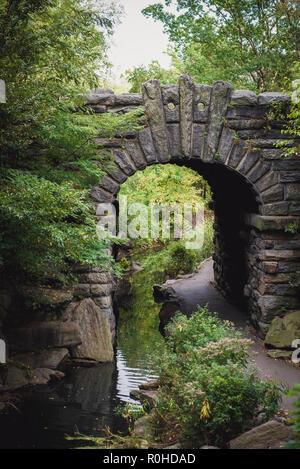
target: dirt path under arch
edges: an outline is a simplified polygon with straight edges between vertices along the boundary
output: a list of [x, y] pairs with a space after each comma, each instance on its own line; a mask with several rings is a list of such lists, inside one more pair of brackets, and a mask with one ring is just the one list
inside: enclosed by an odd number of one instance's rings
[[[213, 285], [214, 278], [213, 269], [213, 263], [212, 259], [208, 259], [202, 265], [199, 271], [189, 278], [178, 279], [172, 283], [172, 287], [175, 291], [182, 299], [182, 313], [190, 313], [196, 310], [198, 305], [203, 306], [208, 305], [210, 311], [217, 312], [222, 319], [226, 319], [231, 321], [238, 327], [245, 331], [245, 336], [251, 339], [255, 344], [250, 348], [254, 353], [251, 360], [256, 367], [260, 370], [263, 377], [269, 376], [278, 381], [284, 381], [290, 387], [300, 381], [300, 367], [286, 361], [279, 359], [273, 359], [268, 357], [262, 341], [256, 336], [255, 332], [248, 323], [248, 318], [246, 312], [239, 309], [234, 305], [227, 302], [217, 289]], [[286, 398], [284, 395], [282, 403], [282, 408], [287, 409], [292, 409], [292, 404], [295, 398]]]

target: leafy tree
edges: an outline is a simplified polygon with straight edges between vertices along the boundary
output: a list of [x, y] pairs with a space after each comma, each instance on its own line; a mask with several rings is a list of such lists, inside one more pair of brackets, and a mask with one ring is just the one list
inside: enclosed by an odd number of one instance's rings
[[[261, 91], [280, 89], [283, 79], [291, 77], [291, 66], [299, 57], [299, 37], [297, 23], [298, 15], [297, 2], [286, 0], [175, 0], [165, 0], [164, 2], [153, 4], [143, 10], [144, 15], [155, 19], [163, 23], [165, 31], [176, 48], [176, 52], [183, 63], [183, 71], [192, 74], [198, 82], [209, 83], [215, 80], [220, 79], [231, 81], [236, 87], [244, 86]], [[170, 11], [169, 6], [176, 4], [177, 14]]]
[[[299, 141], [300, 133], [300, 72], [300, 62], [297, 62], [295, 68], [295, 72], [297, 79], [293, 80], [292, 85], [287, 84], [287, 88], [291, 88], [291, 92], [290, 90], [283, 90], [291, 95], [291, 106], [287, 115], [288, 119], [288, 122], [282, 132], [284, 135], [288, 134], [292, 135], [297, 140], [295, 141], [296, 145], [295, 147], [286, 146], [289, 142], [288, 140], [284, 140], [277, 145], [285, 150], [285, 155], [291, 155], [300, 156], [300, 145]], [[285, 118], [284, 114], [281, 118]]]
[[93, 208], [90, 203], [87, 190], [102, 177], [101, 167], [103, 159], [108, 157], [95, 144], [94, 138], [102, 127], [105, 134], [109, 136], [119, 131], [137, 128], [137, 111], [126, 116], [118, 117], [114, 115], [100, 117], [91, 113], [78, 95], [101, 84], [101, 74], [108, 66], [106, 54], [110, 36], [121, 12], [114, 2], [95, 2], [87, 0], [6, 0], [0, 4], [0, 62], [1, 78], [5, 80], [7, 88], [7, 103], [0, 106], [0, 177], [1, 181], [0, 198], [0, 260], [4, 274], [38, 277], [50, 269], [56, 277], [61, 277], [61, 273], [68, 273], [73, 262], [92, 263], [97, 259], [102, 266], [107, 257], [104, 253], [105, 243], [97, 239], [95, 223], [92, 216]]
[[175, 70], [174, 68], [167, 70], [161, 67], [158, 61], [154, 60], [147, 67], [143, 65], [134, 68], [130, 70], [126, 70], [125, 75], [127, 81], [131, 84], [131, 88], [129, 91], [133, 93], [137, 93], [141, 92], [142, 84], [146, 82], [151, 79], [155, 79], [160, 80], [161, 84], [165, 84], [169, 83], [176, 82], [181, 72]]
[[209, 201], [211, 197], [210, 187], [204, 178], [191, 169], [184, 167], [180, 167], [173, 164], [165, 165], [154, 165], [147, 168], [142, 172], [138, 172], [127, 180], [121, 187], [120, 194], [128, 196], [128, 203], [139, 202], [148, 205], [156, 203], [158, 204], [185, 203], [196, 203], [202, 200]]

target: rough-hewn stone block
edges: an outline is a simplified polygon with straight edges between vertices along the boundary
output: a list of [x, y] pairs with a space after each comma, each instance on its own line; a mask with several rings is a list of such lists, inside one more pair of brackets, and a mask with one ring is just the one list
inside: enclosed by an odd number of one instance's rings
[[264, 272], [269, 273], [276, 273], [278, 269], [278, 262], [272, 262], [266, 261], [262, 263], [262, 267], [264, 271]]
[[285, 183], [292, 183], [296, 182], [299, 183], [300, 181], [300, 171], [285, 171], [280, 173], [280, 182]]
[[111, 273], [107, 272], [100, 272], [96, 273], [92, 273], [82, 274], [79, 277], [81, 283], [98, 284], [106, 284], [111, 283], [113, 282], [113, 278]]
[[299, 217], [295, 217], [287, 216], [289, 217], [273, 216], [263, 216], [255, 214], [247, 214], [245, 217], [245, 223], [256, 228], [260, 231], [275, 231], [279, 230], [284, 231], [287, 226], [294, 223], [299, 223], [300, 219]]
[[109, 162], [111, 163], [106, 163], [104, 168], [106, 172], [108, 175], [119, 183], [121, 184], [127, 180], [127, 175], [113, 162]]
[[91, 198], [95, 201], [99, 203], [111, 203], [113, 200], [113, 194], [104, 190], [97, 186], [96, 186], [91, 189]]
[[192, 141], [193, 119], [194, 88], [194, 82], [192, 78], [184, 75], [179, 78], [180, 105], [180, 119], [181, 141], [182, 151], [183, 157], [187, 158], [191, 158], [192, 154]]
[[255, 105], [258, 103], [258, 99], [257, 95], [253, 92], [248, 90], [235, 90], [232, 95], [231, 102], [230, 104], [233, 106], [242, 106]]
[[232, 91], [232, 86], [228, 83], [220, 81], [216, 81], [213, 86], [209, 109], [209, 118], [205, 148], [203, 156], [203, 160], [208, 162], [213, 160], [217, 151], [221, 134], [223, 124], [223, 120], [225, 116], [227, 109], [231, 99]]
[[159, 80], [151, 80], [143, 85], [142, 90], [146, 114], [149, 120], [154, 145], [157, 151], [159, 161], [164, 162], [169, 161], [169, 154], [168, 137], [166, 127], [165, 116], [163, 112], [163, 104], [161, 88]]
[[294, 160], [290, 160], [286, 159], [288, 160], [284, 160], [278, 161], [279, 160], [274, 161], [273, 166], [275, 170], [284, 171], [300, 171], [300, 158], [298, 161]]
[[235, 131], [232, 130], [225, 126], [224, 126], [222, 130], [222, 132], [219, 144], [218, 151], [218, 161], [221, 162], [226, 163], [229, 154], [233, 145], [234, 141]]
[[202, 124], [194, 124], [193, 129], [193, 144], [192, 153], [193, 157], [199, 157], [201, 158], [203, 151], [203, 147], [205, 139], [205, 134], [206, 126]]
[[282, 202], [278, 202], [271, 204], [264, 205], [262, 211], [263, 215], [270, 216], [284, 216], [289, 214], [289, 203], [284, 201]]
[[208, 119], [209, 106], [212, 89], [212, 87], [207, 85], [195, 85], [194, 108], [194, 123], [206, 123]]
[[233, 168], [236, 168], [246, 154], [247, 150], [247, 145], [242, 141], [238, 141], [236, 142], [235, 142], [232, 148], [231, 152], [227, 165]]
[[274, 148], [275, 149], [263, 149], [262, 152], [262, 158], [267, 161], [270, 160], [280, 160], [282, 159], [284, 154], [283, 150]]
[[129, 176], [135, 173], [136, 169], [133, 164], [124, 150], [119, 149], [115, 149], [114, 148], [113, 153], [115, 157], [114, 160], [115, 162], [126, 175]]
[[161, 88], [166, 122], [175, 123], [173, 122], [180, 123], [179, 91], [179, 85], [173, 84], [168, 85], [162, 85]]
[[81, 297], [89, 297], [91, 293], [90, 285], [88, 284], [78, 284], [73, 292], [74, 296]]
[[111, 294], [113, 290], [113, 284], [109, 283], [105, 284], [94, 284], [90, 285], [90, 288], [92, 296], [98, 297], [107, 296]]
[[233, 129], [238, 130], [242, 129], [246, 130], [261, 129], [265, 124], [265, 120], [263, 119], [241, 119], [237, 120], [229, 120], [227, 121], [230, 128]]
[[275, 185], [279, 182], [279, 176], [277, 172], [273, 171], [271, 171], [265, 175], [255, 183], [255, 187], [257, 188], [259, 192], [261, 192]]
[[131, 106], [135, 105], [139, 106], [143, 104], [143, 99], [141, 94], [137, 93], [123, 93], [125, 94], [116, 95], [115, 98], [114, 105], [117, 106], [126, 106], [130, 105]]
[[268, 249], [270, 250], [264, 250], [260, 251], [259, 256], [261, 260], [266, 260], [264, 261], [270, 260], [274, 261], [283, 260], [289, 260], [287, 259], [294, 260], [300, 260], [300, 250], [286, 250], [288, 249], [282, 250], [274, 250]]
[[295, 202], [294, 201], [290, 203], [289, 212], [290, 215], [295, 216], [300, 216], [300, 205], [299, 201]]
[[285, 200], [297, 200], [299, 203], [300, 201], [300, 182], [299, 184], [295, 183], [290, 183], [292, 184], [286, 184], [285, 187]]
[[135, 165], [137, 169], [141, 170], [146, 168], [147, 164], [147, 163], [139, 145], [136, 141], [126, 141], [125, 146], [126, 150], [128, 154], [134, 162]]
[[181, 141], [180, 128], [179, 124], [168, 124], [167, 127], [169, 143], [170, 153], [171, 157], [176, 158], [180, 158], [182, 154], [181, 153]]
[[117, 194], [119, 190], [120, 186], [119, 184], [108, 176], [105, 176], [99, 183], [99, 187], [113, 194]]
[[247, 174], [247, 178], [251, 180], [254, 183], [263, 176], [269, 171], [271, 167], [271, 163], [269, 162], [260, 162]]
[[149, 128], [145, 128], [139, 132], [138, 136], [140, 144], [148, 164], [152, 164], [158, 162], [157, 154], [154, 145], [151, 132]]
[[239, 168], [239, 173], [246, 175], [250, 172], [250, 171], [257, 163], [260, 159], [260, 152], [258, 151], [252, 151], [248, 152], [241, 165]]
[[287, 102], [289, 102], [291, 98], [287, 95], [280, 92], [265, 92], [258, 95], [258, 104], [261, 105], [268, 105], [276, 103]]
[[276, 185], [268, 189], [262, 193], [262, 199], [265, 204], [276, 202], [283, 200], [284, 196], [284, 193], [283, 186], [279, 184]]
[[268, 111], [266, 107], [260, 106], [244, 106], [242, 107], [229, 107], [225, 117], [228, 119], [261, 119], [265, 117]]

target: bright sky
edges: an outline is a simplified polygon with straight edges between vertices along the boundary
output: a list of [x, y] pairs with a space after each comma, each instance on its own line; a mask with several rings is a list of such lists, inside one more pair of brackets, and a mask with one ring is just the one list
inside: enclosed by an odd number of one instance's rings
[[165, 54], [168, 44], [168, 38], [163, 32], [163, 27], [161, 23], [155, 22], [150, 18], [146, 18], [140, 11], [145, 7], [158, 2], [155, 0], [118, 0], [124, 7], [125, 13], [122, 19], [122, 23], [116, 29], [113, 39], [113, 45], [111, 48], [110, 59], [114, 66], [113, 74], [117, 77], [121, 75], [126, 69], [130, 69], [136, 66], [149, 64], [153, 60], [157, 59], [164, 68], [170, 66], [170, 58]]

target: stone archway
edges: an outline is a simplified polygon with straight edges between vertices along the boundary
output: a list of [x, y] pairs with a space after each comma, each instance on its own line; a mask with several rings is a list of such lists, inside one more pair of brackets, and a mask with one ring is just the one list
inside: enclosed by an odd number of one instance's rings
[[[233, 91], [232, 86], [220, 80], [212, 85], [195, 85], [190, 77], [182, 76], [178, 84], [162, 85], [156, 80], [151, 80], [143, 85], [142, 94], [125, 94], [116, 96], [109, 90], [94, 90], [87, 98], [87, 104], [97, 112], [127, 112], [131, 107], [143, 106], [149, 122], [143, 130], [120, 135], [111, 140], [99, 137], [98, 143], [112, 153], [114, 162], [107, 165], [106, 176], [91, 192], [96, 208], [99, 203], [114, 201], [120, 186], [131, 175], [149, 165], [160, 163], [174, 163], [191, 167], [207, 178], [214, 191], [216, 218], [215, 255], [215, 275], [218, 285], [225, 294], [242, 296], [247, 303], [250, 317], [262, 335], [266, 333], [273, 318], [284, 315], [286, 311], [300, 307], [300, 235], [297, 230], [300, 220], [300, 160], [293, 157], [283, 157], [283, 153], [276, 145], [280, 139], [284, 121], [270, 120], [269, 112], [273, 103], [284, 103], [289, 98], [281, 93], [263, 93], [258, 96], [253, 92], [245, 90]], [[243, 262], [245, 267], [241, 278], [241, 267], [235, 268], [237, 262]], [[294, 147], [295, 143], [290, 135], [289, 145]]]

